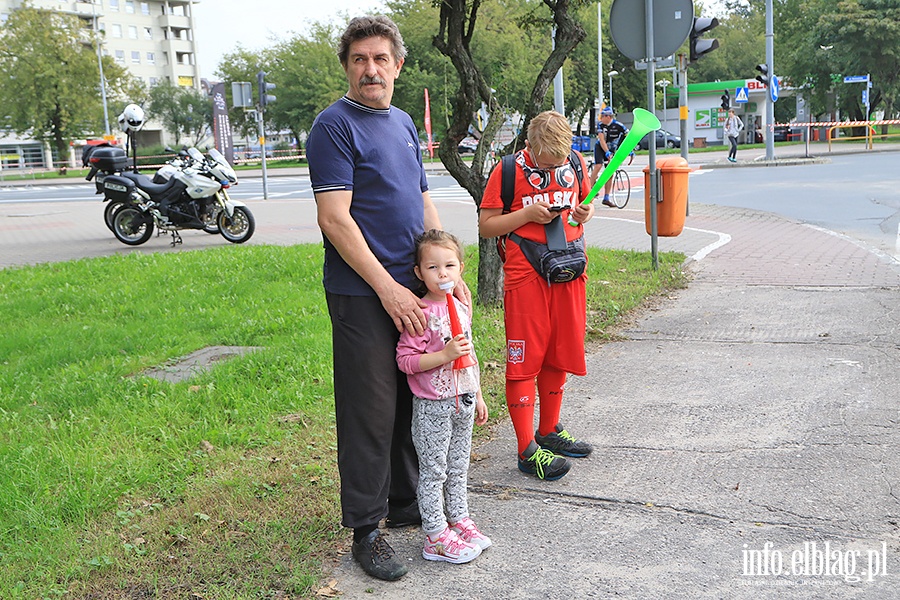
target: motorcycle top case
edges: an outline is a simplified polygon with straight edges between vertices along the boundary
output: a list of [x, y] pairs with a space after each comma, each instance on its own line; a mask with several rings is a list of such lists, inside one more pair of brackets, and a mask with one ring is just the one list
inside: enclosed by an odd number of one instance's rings
[[103, 193], [109, 199], [114, 201], [127, 202], [132, 199], [132, 194], [135, 189], [135, 185], [133, 181], [124, 177], [115, 175], [109, 175], [103, 179]]
[[104, 172], [120, 172], [128, 168], [128, 159], [127, 155], [123, 149], [115, 146], [110, 146], [106, 147], [96, 147], [90, 154], [88, 158], [90, 165]]

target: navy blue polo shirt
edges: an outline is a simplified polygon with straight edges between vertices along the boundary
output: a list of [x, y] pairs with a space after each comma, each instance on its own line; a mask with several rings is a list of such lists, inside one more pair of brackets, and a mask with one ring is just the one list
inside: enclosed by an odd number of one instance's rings
[[[419, 286], [413, 270], [415, 238], [424, 231], [424, 204], [422, 194], [428, 189], [415, 125], [408, 114], [393, 106], [386, 109], [374, 109], [356, 102], [345, 96], [320, 113], [313, 124], [306, 145], [313, 193], [347, 190], [353, 193], [350, 212], [375, 256], [397, 282], [413, 290]], [[376, 295], [374, 291], [343, 259], [328, 238], [323, 233], [325, 252], [323, 284], [330, 293], [358, 296]]]

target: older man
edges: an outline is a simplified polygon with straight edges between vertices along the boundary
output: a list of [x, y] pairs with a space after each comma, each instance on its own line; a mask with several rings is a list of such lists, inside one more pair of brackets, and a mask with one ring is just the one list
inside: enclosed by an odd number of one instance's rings
[[334, 385], [343, 525], [354, 529], [352, 554], [366, 572], [383, 580], [396, 580], [408, 572], [378, 528], [379, 521], [386, 516], [388, 527], [421, 523], [416, 500], [418, 464], [411, 438], [411, 395], [405, 376], [395, 364], [395, 349], [401, 330], [422, 334], [426, 325], [421, 300], [411, 291], [418, 287], [413, 269], [415, 236], [442, 225], [429, 195], [415, 125], [408, 114], [391, 105], [394, 83], [401, 71], [406, 53], [398, 28], [388, 17], [354, 17], [341, 37], [338, 55], [349, 82], [348, 93], [318, 115], [309, 134], [307, 149], [312, 185], [325, 247], [324, 284], [333, 332]]

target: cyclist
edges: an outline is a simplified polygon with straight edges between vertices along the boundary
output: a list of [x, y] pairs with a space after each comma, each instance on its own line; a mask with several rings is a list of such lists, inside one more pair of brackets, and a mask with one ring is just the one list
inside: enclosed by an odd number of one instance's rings
[[[611, 106], [605, 106], [600, 113], [600, 123], [598, 127], [598, 138], [594, 148], [594, 164], [591, 169], [590, 176], [591, 186], [595, 183], [602, 167], [608, 164], [613, 154], [629, 131], [623, 124], [615, 119], [615, 114]], [[602, 204], [609, 207], [615, 207], [609, 196], [613, 182], [611, 177], [604, 187], [604, 193]]]

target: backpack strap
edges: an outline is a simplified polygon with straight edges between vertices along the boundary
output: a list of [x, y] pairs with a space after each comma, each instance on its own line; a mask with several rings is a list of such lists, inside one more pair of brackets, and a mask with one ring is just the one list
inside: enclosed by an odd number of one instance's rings
[[512, 203], [514, 198], [516, 173], [515, 172], [515, 154], [502, 156], [501, 163], [501, 198], [503, 202], [503, 207], [502, 214], [508, 214], [511, 210]]
[[[515, 189], [516, 169], [515, 154], [503, 156], [500, 163], [501, 173], [501, 187], [500, 194], [503, 205], [502, 214], [508, 214], [511, 210]], [[580, 203], [581, 186], [584, 175], [583, 163], [580, 154], [574, 150], [570, 150], [569, 160], [575, 174], [578, 193], [576, 197]], [[498, 236], [496, 243], [498, 252], [501, 258], [501, 262], [505, 262], [506, 254], [506, 238], [512, 239], [518, 245], [522, 239], [518, 234], [512, 232], [505, 235]]]
[[577, 198], [577, 202], [580, 202], [581, 198], [580, 199], [582, 181], [584, 174], [581, 156], [574, 149], [570, 152], [569, 161], [575, 173], [578, 192]]

